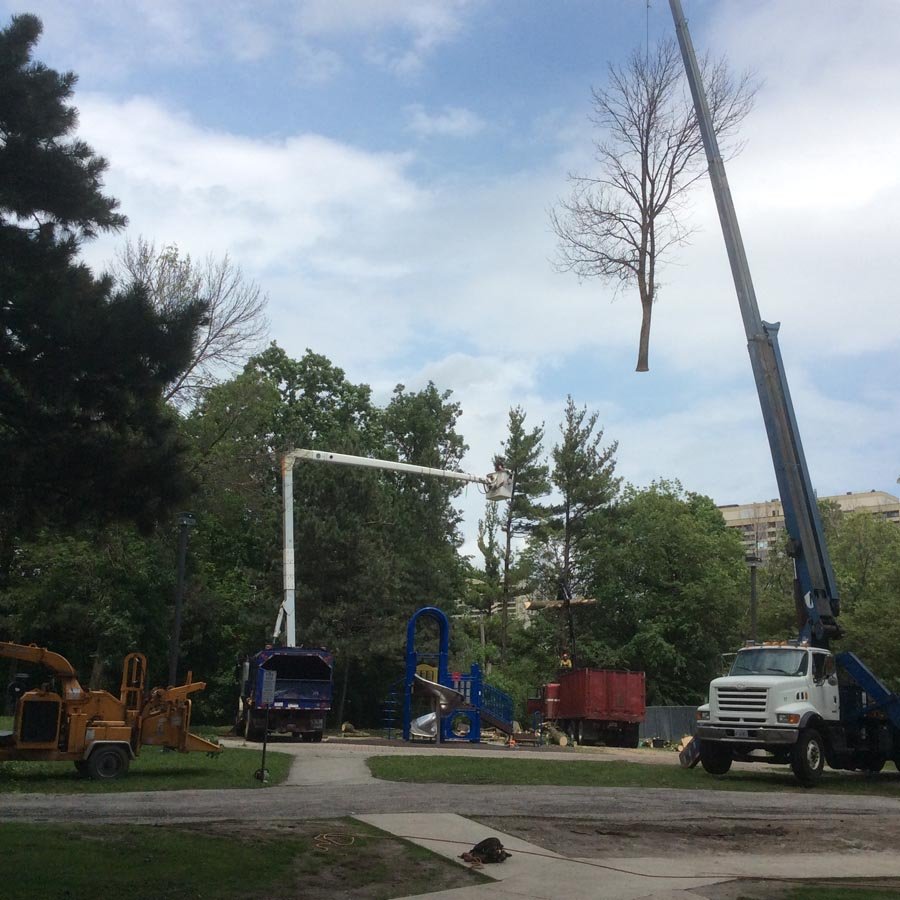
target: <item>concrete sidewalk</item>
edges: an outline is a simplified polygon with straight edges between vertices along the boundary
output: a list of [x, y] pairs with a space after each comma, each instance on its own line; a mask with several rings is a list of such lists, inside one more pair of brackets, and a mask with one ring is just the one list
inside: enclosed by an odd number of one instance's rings
[[519, 839], [494, 830], [460, 815], [438, 814], [388, 814], [357, 816], [359, 820], [411, 841], [464, 866], [458, 855], [486, 837], [497, 837], [513, 855], [502, 864], [486, 865], [480, 871], [497, 882], [404, 898], [400, 900], [555, 900], [561, 897], [571, 900], [697, 900], [705, 895], [702, 887], [740, 879], [900, 878], [900, 854], [888, 853], [801, 854], [791, 853], [772, 855], [721, 854], [692, 857], [654, 857], [582, 859], [566, 858]]
[[[533, 898], [537, 900], [597, 900], [601, 898], [633, 898], [670, 895], [673, 889], [680, 891], [726, 880], [722, 877], [648, 878], [635, 873], [641, 860], [611, 861], [583, 861], [568, 859], [522, 840], [486, 827], [472, 820], [453, 814], [424, 814], [416, 815], [389, 814], [360, 816], [360, 820], [397, 836], [401, 836], [462, 865], [459, 855], [485, 837], [497, 837], [513, 855], [502, 864], [486, 865], [478, 871], [500, 883], [479, 885], [419, 896], [440, 900], [487, 900], [491, 898]], [[665, 860], [670, 869], [674, 860]], [[619, 866], [629, 871], [614, 871]]]

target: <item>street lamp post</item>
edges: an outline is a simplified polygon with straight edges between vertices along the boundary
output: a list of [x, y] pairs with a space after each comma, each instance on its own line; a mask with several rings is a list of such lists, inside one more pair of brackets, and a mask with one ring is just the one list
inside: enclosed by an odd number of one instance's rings
[[749, 567], [750, 571], [750, 640], [757, 641], [757, 569], [759, 564], [762, 560], [757, 555], [746, 555], [745, 560]]
[[169, 677], [168, 682], [171, 687], [176, 685], [177, 671], [180, 652], [180, 638], [185, 579], [186, 554], [188, 539], [188, 530], [196, 524], [194, 515], [188, 512], [183, 512], [178, 516], [179, 534], [176, 593], [175, 600], [175, 611], [169, 658]]

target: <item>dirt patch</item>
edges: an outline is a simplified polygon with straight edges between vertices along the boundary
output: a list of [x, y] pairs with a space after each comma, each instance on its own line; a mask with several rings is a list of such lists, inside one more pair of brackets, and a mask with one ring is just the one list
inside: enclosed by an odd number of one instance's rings
[[[453, 863], [424, 849], [355, 820], [332, 819], [317, 821], [282, 821], [244, 823], [235, 821], [222, 821], [169, 827], [253, 841], [259, 846], [261, 857], [266, 853], [266, 843], [277, 844], [281, 852], [285, 852], [284, 838], [289, 840], [291, 850], [295, 850], [294, 883], [281, 888], [278, 895], [302, 897], [306, 900], [333, 900], [340, 897], [351, 897], [361, 900], [386, 900], [390, 898], [477, 885], [490, 880], [475, 871]], [[251, 879], [247, 887], [247, 900], [272, 896], [271, 890], [254, 893]]]
[[636, 818], [630, 821], [513, 817], [477, 817], [483, 824], [566, 856], [580, 858], [677, 857], [685, 854], [752, 853], [762, 854], [782, 852], [788, 847], [793, 852], [821, 852], [825, 846], [834, 852], [863, 851], [895, 851], [900, 841], [900, 818], [895, 815], [862, 814], [851, 816], [825, 817], [799, 816], [786, 820], [763, 816], [737, 815], [733, 818], [691, 819], [652, 821]]
[[[741, 880], [712, 885], [688, 892], [706, 900], [778, 900], [799, 886], [797, 882], [783, 882], [767, 880]], [[813, 890], [827, 888], [833, 890], [846, 891], [847, 900], [852, 900], [856, 890], [863, 891], [881, 892], [879, 896], [900, 896], [900, 879], [877, 879], [871, 880], [841, 879], [823, 882], [803, 881], [802, 887]]]

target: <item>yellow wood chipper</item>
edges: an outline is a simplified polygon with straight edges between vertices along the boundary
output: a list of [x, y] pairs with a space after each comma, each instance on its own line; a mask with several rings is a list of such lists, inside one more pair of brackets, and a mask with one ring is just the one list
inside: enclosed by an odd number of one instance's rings
[[119, 697], [105, 691], [84, 690], [71, 664], [61, 655], [37, 646], [0, 642], [0, 657], [35, 664], [44, 674], [44, 680], [33, 688], [26, 677], [17, 676], [8, 689], [15, 700], [14, 728], [12, 732], [0, 732], [0, 760], [72, 761], [79, 772], [95, 779], [114, 779], [124, 774], [142, 746], [151, 745], [182, 752], [199, 751], [219, 753], [221, 746], [190, 733], [191, 702], [189, 695], [206, 687], [205, 682], [191, 682], [175, 687], [146, 689], [147, 659], [143, 653], [131, 653], [125, 658]]

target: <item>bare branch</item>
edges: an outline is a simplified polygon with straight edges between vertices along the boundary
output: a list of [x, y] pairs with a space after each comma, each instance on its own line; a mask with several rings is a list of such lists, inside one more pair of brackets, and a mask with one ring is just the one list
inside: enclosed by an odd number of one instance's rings
[[153, 242], [138, 237], [135, 243], [129, 240], [117, 254], [111, 275], [121, 285], [140, 284], [146, 289], [152, 301], [161, 311], [174, 312], [199, 298], [206, 308], [206, 315], [196, 336], [191, 360], [187, 368], [167, 388], [164, 399], [178, 406], [188, 406], [194, 403], [201, 392], [217, 382], [222, 375], [239, 367], [264, 345], [269, 330], [265, 312], [267, 298], [256, 284], [246, 281], [240, 268], [233, 263], [227, 254], [219, 260], [211, 255], [201, 264], [195, 263], [189, 255], [181, 256], [176, 246], [170, 245], [158, 249]]
[[[599, 173], [592, 177], [570, 173], [571, 195], [550, 212], [550, 224], [558, 238], [557, 268], [575, 272], [580, 278], [597, 277], [622, 285], [636, 283], [644, 313], [637, 370], [647, 371], [650, 311], [657, 296], [656, 276], [667, 252], [687, 241], [693, 230], [683, 222], [689, 188], [706, 174], [705, 154], [695, 112], [685, 83], [680, 53], [674, 40], [660, 42], [650, 54], [636, 50], [624, 66], [609, 65], [606, 87], [593, 90], [591, 120], [601, 134], [594, 147]], [[717, 137], [726, 158], [742, 149], [733, 139], [753, 105], [758, 85], [748, 73], [735, 80], [723, 59], [714, 63], [707, 56], [701, 66]]]

